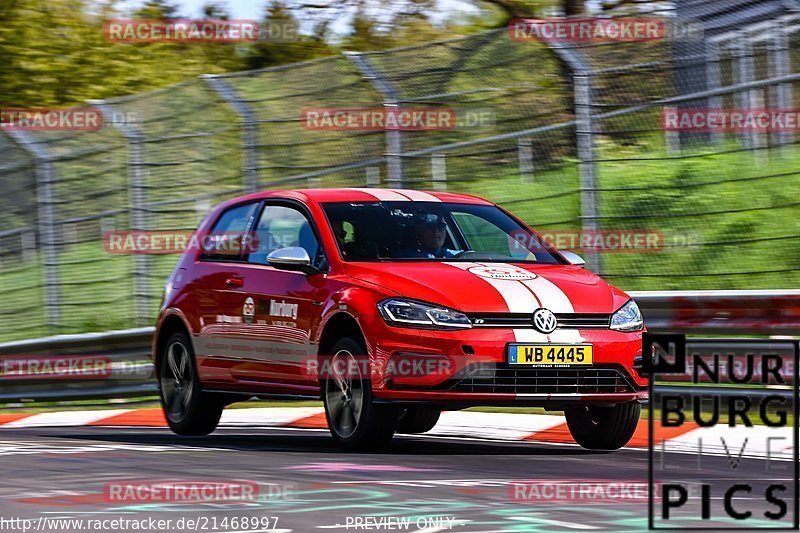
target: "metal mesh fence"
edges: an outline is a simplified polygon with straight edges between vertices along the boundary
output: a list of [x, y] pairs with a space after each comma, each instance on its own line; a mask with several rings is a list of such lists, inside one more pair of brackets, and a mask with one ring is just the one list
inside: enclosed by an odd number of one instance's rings
[[135, 318], [130, 304], [132, 289], [128, 257], [106, 255], [102, 246], [102, 234], [114, 227], [126, 227], [130, 225], [127, 206], [126, 155], [124, 142], [112, 131], [84, 132], [67, 131], [61, 132], [20, 132], [15, 135], [36, 158], [35, 178], [29, 182], [37, 208], [31, 210], [36, 215], [26, 234], [37, 241], [37, 253], [24, 276], [42, 292], [41, 297], [31, 301], [37, 308], [36, 320], [26, 321], [24, 316], [15, 315], [11, 321], [15, 331], [26, 330], [28, 335], [57, 331], [67, 333], [123, 327]]
[[45, 322], [43, 298], [44, 293], [37, 249], [37, 237], [35, 229], [37, 221], [36, 170], [32, 159], [27, 151], [21, 147], [9, 136], [0, 131], [0, 181], [3, 192], [0, 196], [0, 217], [3, 229], [0, 233], [0, 299], [3, 303], [0, 307], [0, 318], [4, 323], [18, 325], [20, 336], [34, 336]]
[[[130, 214], [130, 225], [119, 229], [139, 231], [193, 230], [212, 205], [247, 190], [241, 172], [242, 153], [238, 120], [235, 113], [201, 80], [193, 80], [166, 89], [98, 103], [107, 118], [121, 117], [114, 126], [125, 140], [128, 151], [128, 162], [121, 175], [125, 186], [127, 210]], [[159, 302], [161, 286], [176, 262], [175, 255], [135, 255], [130, 261], [128, 278], [133, 282], [132, 292], [128, 293], [139, 325], [147, 324]]]
[[667, 110], [787, 110], [797, 107], [796, 81], [776, 82], [789, 76], [786, 26], [777, 20], [748, 30], [708, 39], [691, 32], [676, 40], [574, 46], [572, 51], [582, 57], [588, 66], [594, 149], [593, 158], [598, 229], [606, 230], [652, 230], [663, 233], [665, 250], [646, 254], [603, 254], [600, 270], [614, 283], [630, 289], [747, 288], [789, 287], [799, 282], [797, 261], [787, 259], [784, 252], [800, 243], [800, 226], [795, 222], [800, 206], [789, 191], [800, 184], [793, 133], [778, 131], [691, 132], [665, 131], [664, 114]]
[[378, 132], [349, 132], [305, 129], [300, 118], [304, 110], [339, 107], [372, 107], [381, 105], [381, 97], [349, 60], [343, 57], [332, 57], [298, 64], [211, 78], [212, 86], [215, 81], [217, 90], [240, 107], [240, 114], [252, 132], [250, 147], [252, 151], [252, 167], [255, 172], [255, 188], [296, 187], [312, 187], [324, 185], [319, 176], [325, 176], [324, 186], [345, 186], [364, 185], [368, 168], [372, 167], [380, 176], [383, 172], [384, 135]]
[[[660, 248], [603, 253], [584, 248], [590, 267], [624, 289], [785, 288], [800, 283], [800, 258], [792, 251], [800, 240], [800, 206], [796, 199], [800, 154], [794, 132], [666, 132], [663, 113], [672, 109], [790, 109], [800, 105], [800, 21], [790, 16], [714, 35], [683, 28], [668, 13], [669, 37], [646, 42], [550, 43], [511, 40], [506, 29], [383, 52], [351, 54], [261, 70], [204, 77], [150, 93], [97, 102], [107, 122], [98, 132], [0, 132], [0, 219], [4, 223], [0, 238], [0, 312], [5, 324], [0, 340], [151, 324], [156, 312], [163, 280], [176, 261], [176, 255], [112, 255], [104, 248], [103, 235], [110, 230], [189, 230], [219, 200], [259, 189], [350, 186], [394, 186], [473, 193], [492, 199], [544, 232], [552, 230], [650, 231], [663, 235]], [[339, 108], [424, 108], [452, 110], [457, 121], [453, 129], [341, 131], [309, 128], [303, 117], [311, 110]]]

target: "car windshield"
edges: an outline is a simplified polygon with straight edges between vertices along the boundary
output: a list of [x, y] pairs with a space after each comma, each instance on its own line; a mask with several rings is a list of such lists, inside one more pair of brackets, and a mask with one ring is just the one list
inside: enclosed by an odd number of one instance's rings
[[437, 202], [389, 202], [328, 203], [323, 206], [343, 258], [348, 261], [484, 261], [523, 262], [554, 264], [560, 263], [546, 248], [538, 237], [496, 206]]

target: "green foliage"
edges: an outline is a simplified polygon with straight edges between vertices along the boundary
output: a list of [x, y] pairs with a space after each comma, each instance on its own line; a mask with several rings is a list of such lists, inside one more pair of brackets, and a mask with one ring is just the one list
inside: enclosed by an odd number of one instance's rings
[[[733, 151], [734, 145], [717, 147], [710, 154], [708, 147], [684, 151], [680, 157], [673, 157], [645, 142], [642, 149], [633, 155], [626, 147], [607, 145], [602, 154], [605, 161], [598, 164], [600, 228], [606, 230], [651, 230], [663, 234], [663, 247], [655, 251], [602, 252], [602, 273], [608, 281], [626, 290], [753, 289], [789, 289], [800, 285], [800, 256], [793, 252], [800, 242], [800, 204], [795, 196], [800, 182], [800, 147], [792, 146], [757, 152]], [[517, 214], [534, 227], [540, 229], [581, 229], [577, 165], [566, 163], [559, 167], [535, 173], [532, 182], [521, 182], [514, 163], [505, 167], [495, 167], [496, 179], [485, 178], [458, 184], [458, 190], [489, 197]], [[448, 169], [457, 168], [457, 163], [449, 158]], [[630, 160], [609, 161], [624, 155]]]
[[[352, 30], [337, 47], [331, 44], [330, 21], [322, 17], [310, 30], [304, 27], [301, 34], [297, 17], [305, 14], [277, 0], [267, 3], [261, 27], [269, 36], [254, 43], [176, 43], [172, 42], [130, 43], [110, 42], [102, 32], [106, 21], [123, 18], [152, 19], [179, 18], [183, 16], [172, 3], [162, 0], [149, 0], [132, 14], [122, 11], [116, 0], [107, 0], [98, 3], [87, 0], [3, 0], [0, 8], [0, 107], [39, 107], [78, 105], [89, 99], [101, 99], [137, 93], [178, 83], [205, 73], [219, 73], [267, 67], [333, 55], [342, 49], [359, 50], [376, 50], [457, 35], [483, 28], [478, 18], [456, 24], [433, 25], [425, 16], [431, 0], [414, 0], [411, 10], [399, 13], [390, 21], [389, 28], [379, 28], [377, 22], [364, 12], [359, 12], [352, 24]], [[224, 3], [212, 2], [204, 6], [205, 17], [219, 19], [230, 18]]]

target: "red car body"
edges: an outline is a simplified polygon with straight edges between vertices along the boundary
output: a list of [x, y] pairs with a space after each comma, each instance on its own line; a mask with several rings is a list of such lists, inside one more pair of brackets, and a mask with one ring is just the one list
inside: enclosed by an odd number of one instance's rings
[[[215, 207], [198, 228], [198, 233], [210, 232], [221, 215], [232, 207], [255, 202], [256, 215], [264, 202], [289, 205], [307, 215], [326, 258], [327, 271], [312, 273], [282, 270], [266, 264], [251, 264], [241, 258], [221, 261], [202, 260], [200, 249], [187, 249], [169, 279], [158, 319], [153, 353], [162, 355], [167, 337], [182, 328], [192, 340], [198, 378], [204, 391], [262, 396], [320, 397], [321, 357], [329, 353], [332, 343], [343, 335], [363, 337], [369, 362], [373, 400], [410, 405], [423, 403], [443, 410], [490, 404], [534, 405], [554, 409], [583, 404], [610, 405], [644, 401], [647, 379], [639, 373], [642, 331], [619, 331], [608, 328], [608, 319], [631, 298], [582, 267], [570, 264], [558, 251], [551, 251], [558, 264], [474, 262], [346, 261], [324, 209], [325, 204], [387, 201], [448, 203], [495, 206], [487, 200], [463, 194], [380, 189], [318, 189], [264, 192], [233, 199]], [[388, 324], [377, 308], [381, 301], [395, 296], [452, 308], [470, 317], [473, 328], [447, 330], [419, 329]], [[508, 364], [509, 346], [517, 343], [580, 344], [593, 346], [593, 365], [572, 370], [566, 365], [559, 368], [527, 373]], [[529, 317], [538, 308], [548, 309], [558, 317], [559, 327], [547, 335], [534, 329]], [[410, 361], [434, 361], [424, 372], [397, 372], [414, 367]], [[484, 368], [483, 374], [470, 374], [470, 368]]]

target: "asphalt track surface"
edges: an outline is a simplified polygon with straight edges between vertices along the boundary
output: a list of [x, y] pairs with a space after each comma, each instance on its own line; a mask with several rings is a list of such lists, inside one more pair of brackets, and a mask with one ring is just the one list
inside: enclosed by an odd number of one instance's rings
[[[543, 501], [514, 498], [508, 485], [518, 480], [573, 481], [647, 482], [648, 451], [628, 449], [606, 453], [588, 452], [576, 446], [401, 435], [382, 453], [363, 454], [345, 453], [335, 447], [327, 431], [254, 428], [221, 429], [207, 437], [181, 438], [162, 428], [83, 427], [6, 429], [0, 432], [0, 531], [23, 531], [22, 522], [1, 522], [16, 518], [30, 519], [28, 531], [218, 531], [223, 532], [400, 531], [646, 531], [648, 511], [646, 501]], [[255, 481], [262, 486], [258, 500], [243, 502], [111, 502], [105, 484], [129, 480]], [[728, 456], [704, 457], [701, 468], [695, 455], [666, 453], [663, 458], [671, 479], [710, 480], [715, 487], [742, 479], [791, 479], [791, 465], [785, 462], [783, 471], [766, 473], [764, 460], [743, 458], [734, 469]], [[137, 526], [90, 527], [89, 520], [154, 520]], [[721, 512], [720, 493], [711, 498], [715, 518], [703, 524], [686, 521], [683, 525], [737, 525], [716, 517]], [[737, 503], [759, 514], [773, 507], [754, 494], [753, 499], [739, 499]], [[63, 519], [85, 520], [81, 523], [53, 522]], [[410, 520], [407, 526], [393, 521], [404, 517]], [[172, 520], [171, 524], [157, 524], [156, 520]], [[189, 517], [198, 521], [188, 528]]]

